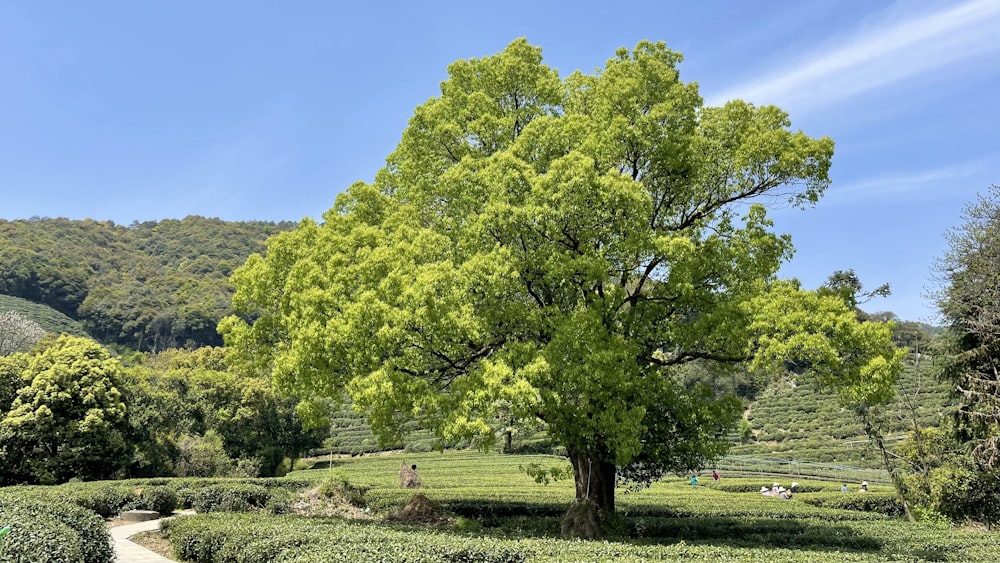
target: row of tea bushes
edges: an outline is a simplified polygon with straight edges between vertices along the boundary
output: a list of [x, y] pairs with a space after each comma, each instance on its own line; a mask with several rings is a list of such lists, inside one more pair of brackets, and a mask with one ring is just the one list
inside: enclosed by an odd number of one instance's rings
[[78, 482], [55, 486], [20, 486], [0, 489], [0, 526], [11, 525], [11, 532], [4, 538], [0, 555], [0, 563], [110, 563], [113, 559], [111, 540], [103, 520], [133, 509], [152, 510], [168, 515], [177, 508], [194, 508], [197, 512], [254, 511], [289, 503], [293, 493], [313, 485], [312, 480], [292, 479], [215, 479], [183, 478], [179, 479], [140, 479], [124, 481]]
[[165, 515], [179, 508], [186, 509], [192, 508], [199, 512], [222, 511], [245, 511], [264, 507], [272, 497], [286, 498], [285, 492], [301, 491], [315, 484], [312, 480], [302, 479], [267, 478], [262, 479], [242, 478], [158, 478], [154, 479], [136, 479], [120, 481], [82, 482], [69, 483], [53, 487], [24, 487], [20, 489], [32, 491], [41, 498], [66, 499], [91, 510], [106, 518], [114, 517], [124, 511], [137, 509], [154, 510]]
[[809, 495], [802, 497], [803, 501], [814, 506], [836, 509], [850, 510], [874, 513], [879, 513], [892, 517], [900, 517], [904, 515], [904, 507], [895, 494], [889, 493], [852, 493], [854, 494], [831, 495]]
[[453, 535], [432, 530], [395, 528], [370, 522], [350, 521], [332, 518], [307, 518], [280, 516], [232, 514], [208, 514], [180, 517], [164, 522], [161, 527], [174, 546], [177, 558], [194, 563], [268, 563], [279, 560], [285, 563], [392, 561], [402, 563], [523, 563], [529, 554], [521, 546], [521, 542]]
[[634, 563], [653, 561], [772, 561], [778, 563], [810, 561], [817, 563], [907, 561], [994, 561], [1000, 542], [996, 534], [975, 533], [918, 524], [904, 526], [897, 520], [831, 522], [827, 520], [714, 517], [625, 519], [630, 526], [647, 526], [638, 540], [617, 538], [612, 541], [582, 541], [530, 536], [475, 535], [444, 528], [404, 527], [369, 521], [240, 514], [210, 514], [180, 517], [166, 522], [164, 528], [180, 559], [193, 563], [358, 563], [384, 561], [407, 563], [543, 563], [579, 561]]
[[111, 563], [114, 559], [113, 547], [104, 520], [94, 512], [73, 503], [52, 498], [40, 498], [28, 491], [16, 489], [0, 489], [0, 525], [9, 525], [12, 531], [4, 537], [0, 555], [0, 563]]

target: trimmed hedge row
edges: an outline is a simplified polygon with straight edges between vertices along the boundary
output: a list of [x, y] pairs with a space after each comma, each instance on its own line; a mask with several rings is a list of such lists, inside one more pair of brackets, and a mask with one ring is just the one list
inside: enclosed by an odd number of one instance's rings
[[217, 478], [173, 478], [169, 479], [137, 479], [121, 481], [83, 482], [65, 484], [54, 487], [34, 486], [16, 488], [33, 498], [46, 501], [66, 500], [93, 511], [105, 518], [110, 518], [128, 510], [154, 510], [166, 516], [178, 508], [195, 508], [198, 512], [223, 510], [244, 511], [264, 507], [272, 497], [286, 498], [285, 491], [300, 491], [314, 485], [313, 480], [272, 478], [264, 479], [239, 478], [235, 479]]
[[266, 487], [259, 485], [239, 483], [225, 483], [223, 484], [215, 484], [193, 489], [192, 507], [199, 513], [218, 512], [244, 512], [264, 508], [271, 499], [271, 491]]
[[827, 495], [803, 498], [804, 502], [819, 507], [883, 514], [890, 517], [899, 517], [904, 515], [904, 508], [895, 494], [887, 493], [868, 493], [864, 494], [856, 493], [855, 494], [831, 496]]
[[33, 492], [16, 488], [0, 491], [0, 523], [11, 526], [11, 532], [4, 538], [0, 559], [1, 563], [110, 563], [115, 559], [110, 535], [102, 518], [95, 513], [71, 502], [49, 499], [34, 498]]
[[310, 518], [257, 515], [207, 514], [180, 517], [164, 522], [161, 527], [172, 543], [179, 558], [194, 563], [329, 563], [371, 561], [392, 561], [402, 563], [525, 563], [530, 553], [520, 542], [458, 536], [433, 531], [401, 529], [360, 522], [352, 522], [330, 518]]
[[111, 518], [124, 511], [137, 509], [146, 510], [154, 510], [162, 514], [170, 514], [177, 505], [177, 494], [169, 487], [135, 487], [112, 482], [100, 482], [98, 483], [71, 483], [55, 487], [35, 486], [17, 488], [24, 497], [46, 502], [67, 501], [89, 510], [104, 518]]
[[[597, 562], [635, 563], [654, 561], [715, 562], [722, 561], [749, 561], [837, 563], [852, 561], [995, 561], [1000, 539], [995, 534], [973, 533], [889, 520], [831, 522], [813, 518], [785, 519], [730, 517], [667, 518], [647, 517], [625, 520], [635, 540], [617, 537], [612, 541], [575, 541], [516, 534], [511, 537], [475, 536], [440, 528], [410, 528], [374, 522], [345, 521], [341, 519], [239, 514], [209, 514], [178, 517], [163, 525], [179, 559], [193, 563], [332, 563], [388, 561], [407, 563], [520, 563], [529, 561], [541, 563], [592, 561]], [[775, 506], [790, 506], [776, 501]]]
[[136, 509], [154, 510], [162, 514], [169, 514], [180, 505], [193, 506], [198, 512], [239, 511], [259, 510], [266, 507], [279, 511], [274, 504], [289, 503], [290, 491], [304, 489], [314, 484], [312, 480], [276, 479], [154, 479], [66, 484], [54, 487], [29, 486], [0, 489], [0, 525], [11, 525], [11, 532], [5, 537], [0, 555], [0, 563], [111, 563], [114, 559], [112, 543], [104, 519], [116, 516], [124, 511]]

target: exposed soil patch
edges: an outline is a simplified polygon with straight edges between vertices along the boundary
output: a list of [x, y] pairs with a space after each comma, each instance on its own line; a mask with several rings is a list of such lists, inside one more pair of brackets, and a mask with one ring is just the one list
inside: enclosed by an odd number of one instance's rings
[[174, 559], [174, 555], [172, 546], [168, 539], [166, 539], [160, 531], [150, 531], [148, 532], [142, 532], [130, 538], [131, 541], [148, 549], [160, 555], [169, 559]]

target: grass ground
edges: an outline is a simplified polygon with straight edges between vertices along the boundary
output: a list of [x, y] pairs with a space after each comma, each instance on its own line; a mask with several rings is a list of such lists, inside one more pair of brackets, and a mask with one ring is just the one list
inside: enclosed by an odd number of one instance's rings
[[465, 452], [377, 455], [323, 460], [319, 468], [295, 472], [292, 477], [322, 480], [333, 472], [364, 488], [367, 506], [377, 517], [390, 514], [408, 501], [415, 492], [398, 487], [399, 465], [417, 465], [424, 486], [419, 490], [450, 516], [448, 523], [431, 527], [409, 525], [376, 519], [361, 521], [281, 515], [210, 514], [173, 520], [167, 533], [188, 560], [199, 563], [236, 562], [330, 563], [337, 561], [480, 561], [484, 562], [559, 561], [995, 561], [1000, 550], [1000, 535], [931, 522], [907, 523], [895, 516], [896, 505], [888, 488], [875, 486], [870, 494], [839, 492], [840, 483], [800, 480], [802, 492], [789, 501], [762, 497], [758, 491], [765, 483], [760, 478], [709, 480], [692, 488], [686, 477], [671, 478], [641, 491], [618, 493], [619, 517], [607, 524], [604, 541], [561, 540], [558, 536], [559, 519], [573, 499], [573, 484], [566, 480], [542, 486], [518, 468], [534, 462], [547, 466], [565, 466], [567, 461], [551, 456], [506, 456]]

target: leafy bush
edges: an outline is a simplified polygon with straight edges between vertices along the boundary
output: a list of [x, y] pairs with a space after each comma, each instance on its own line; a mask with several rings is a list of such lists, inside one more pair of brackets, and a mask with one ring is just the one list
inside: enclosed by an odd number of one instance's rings
[[31, 489], [33, 497], [40, 498], [66, 500], [92, 511], [105, 518], [114, 517], [124, 511], [136, 509], [154, 510], [162, 514], [170, 514], [177, 506], [178, 501], [177, 494], [172, 487], [164, 486], [152, 486], [136, 485], [131, 482], [94, 482], [90, 483], [71, 483], [52, 488], [39, 487]]
[[904, 515], [904, 508], [896, 496], [890, 493], [869, 493], [859, 494], [842, 494], [827, 496], [819, 496], [805, 499], [805, 502], [814, 506], [883, 514], [892, 517], [898, 517]]
[[70, 527], [48, 516], [35, 514], [30, 518], [19, 518], [17, 513], [0, 510], [0, 516], [4, 521], [13, 522], [10, 533], [5, 537], [0, 555], [0, 563], [84, 563], [81, 540]]
[[78, 488], [72, 492], [70, 497], [73, 501], [105, 518], [113, 517], [123, 511], [132, 509], [136, 495], [134, 489], [125, 486], [113, 485], [107, 485], [98, 487]]
[[90, 511], [73, 503], [46, 498], [29, 489], [6, 492], [0, 496], [0, 521], [10, 523], [12, 530], [4, 540], [4, 548], [0, 562], [9, 562], [110, 563], [114, 558], [110, 535], [102, 518]]
[[270, 499], [270, 494], [267, 488], [259, 485], [236, 483], [210, 485], [196, 490], [192, 506], [198, 513], [217, 512], [244, 512], [264, 508]]
[[268, 563], [278, 560], [291, 563], [330, 563], [366, 561], [391, 561], [418, 563], [524, 563], [528, 554], [524, 547], [516, 542], [400, 530], [378, 527], [334, 519], [277, 517], [211, 514], [177, 518], [164, 523], [163, 529], [175, 547], [180, 558], [197, 563]]
[[154, 510], [162, 515], [167, 515], [173, 512], [178, 505], [178, 495], [173, 489], [166, 487], [141, 487], [138, 496], [138, 504], [134, 507], [137, 509]]
[[322, 495], [328, 498], [341, 500], [357, 507], [365, 507], [365, 494], [369, 488], [355, 485], [349, 482], [343, 474], [335, 472], [331, 472], [320, 484], [317, 491]]
[[1000, 471], [988, 472], [982, 471], [966, 461], [955, 465], [948, 465], [931, 471], [931, 509], [956, 521], [970, 519], [983, 522], [990, 526], [1000, 520]]

